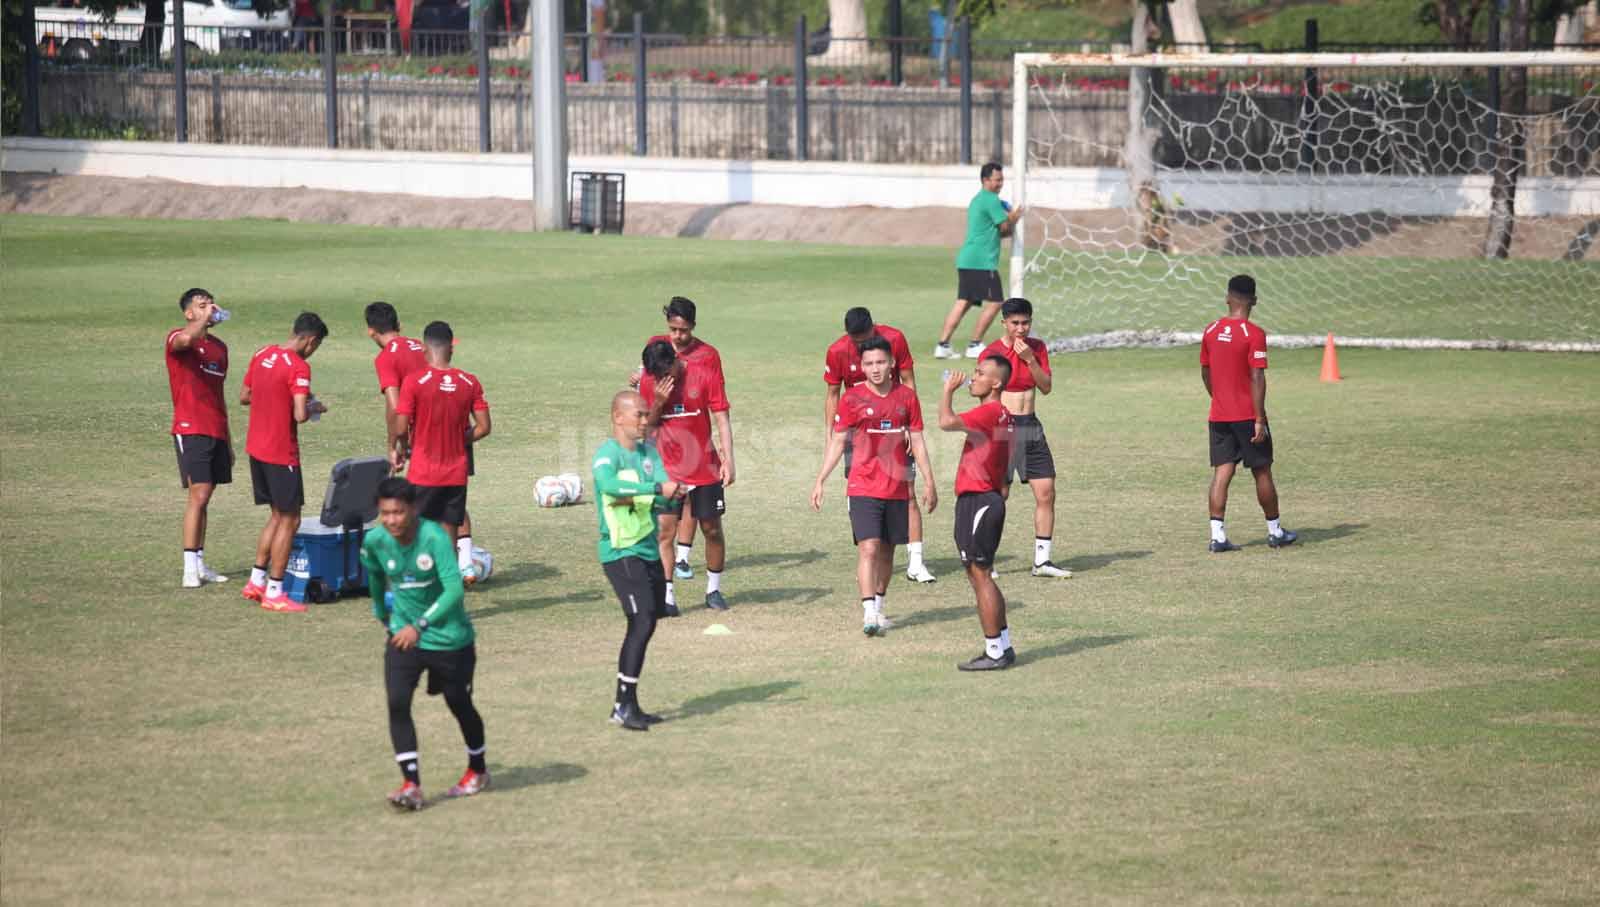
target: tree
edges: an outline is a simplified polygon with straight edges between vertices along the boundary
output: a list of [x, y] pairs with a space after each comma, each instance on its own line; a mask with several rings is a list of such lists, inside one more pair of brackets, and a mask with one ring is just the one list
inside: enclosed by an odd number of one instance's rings
[[1432, 0], [1419, 11], [1419, 18], [1436, 21], [1445, 40], [1463, 49], [1473, 42], [1475, 20], [1487, 5], [1487, 0]]
[[864, 4], [864, 0], [828, 0], [830, 39], [858, 40], [867, 38], [867, 22]]

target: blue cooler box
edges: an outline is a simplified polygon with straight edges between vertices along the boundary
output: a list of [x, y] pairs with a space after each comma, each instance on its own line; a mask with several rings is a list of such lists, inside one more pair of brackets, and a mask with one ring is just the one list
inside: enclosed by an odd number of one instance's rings
[[366, 529], [359, 527], [351, 529], [325, 525], [319, 520], [304, 521], [294, 538], [285, 579], [285, 591], [292, 599], [304, 603], [330, 602], [340, 596], [365, 591], [367, 583], [365, 571], [360, 562], [359, 553]]

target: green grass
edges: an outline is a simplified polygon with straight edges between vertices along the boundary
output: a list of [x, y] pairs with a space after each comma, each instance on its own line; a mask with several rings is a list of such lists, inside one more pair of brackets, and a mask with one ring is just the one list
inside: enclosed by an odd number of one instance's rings
[[[1599, 589], [1600, 361], [1585, 356], [1345, 351], [1343, 384], [1319, 385], [1315, 351], [1275, 353], [1271, 387], [1285, 518], [1306, 544], [1271, 552], [1244, 482], [1235, 483], [1231, 528], [1246, 550], [1224, 558], [1204, 554], [1204, 404], [1192, 349], [1062, 356], [1042, 411], [1062, 475], [1057, 551], [1080, 575], [1062, 584], [1028, 578], [1025, 491], [1012, 513], [1001, 569], [1022, 665], [1003, 676], [961, 676], [953, 663], [977, 651], [978, 627], [949, 542], [954, 446], [942, 435], [932, 447], [943, 502], [927, 523], [932, 589], [895, 581], [888, 609], [901, 623], [886, 639], [860, 637], [842, 499], [813, 515], [803, 504], [821, 451], [819, 355], [854, 302], [908, 331], [920, 355], [948, 303], [948, 250], [875, 250], [777, 244], [389, 230], [260, 222], [175, 223], [11, 217], [0, 219], [7, 368], [0, 394], [0, 526], [11, 552], [0, 582], [0, 884], [9, 903], [951, 903], [955, 901], [1213, 903], [1592, 903], [1600, 889], [1600, 636]], [[498, 577], [468, 598], [479, 630], [479, 698], [498, 790], [410, 815], [391, 815], [380, 796], [397, 781], [384, 724], [379, 632], [360, 598], [285, 617], [244, 605], [236, 589], [177, 590], [179, 509], [160, 347], [182, 289], [198, 283], [232, 307], [233, 394], [251, 349], [278, 340], [301, 308], [318, 309], [334, 331], [311, 365], [329, 415], [303, 432], [311, 497], [336, 458], [376, 452], [380, 412], [360, 310], [373, 297], [395, 302], [409, 331], [442, 317], [463, 337], [459, 362], [483, 378], [496, 416], [471, 493], [478, 538], [497, 555]], [[694, 609], [657, 631], [642, 697], [674, 720], [641, 736], [605, 724], [622, 619], [592, 555], [593, 510], [533, 508], [534, 477], [583, 467], [606, 431], [606, 405], [673, 292], [701, 302], [701, 334], [722, 349], [737, 421], [739, 481], [729, 492], [728, 615]], [[263, 517], [237, 483], [213, 503], [208, 559], [239, 577]], [[425, 787], [438, 794], [462, 767], [459, 736], [438, 699], [417, 699]], [[940, 365], [923, 356], [924, 406]]]

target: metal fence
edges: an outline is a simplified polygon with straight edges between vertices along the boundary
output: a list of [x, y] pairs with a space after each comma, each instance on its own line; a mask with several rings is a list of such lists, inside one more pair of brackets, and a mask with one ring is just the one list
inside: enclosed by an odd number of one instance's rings
[[[35, 76], [25, 87], [39, 133], [52, 136], [419, 151], [527, 151], [531, 146], [529, 103], [530, 40], [526, 32], [485, 32], [466, 27], [400, 33], [389, 20], [377, 18], [328, 22], [317, 28], [184, 28], [183, 54], [175, 53], [174, 28], [38, 22]], [[1011, 112], [1011, 56], [1020, 51], [1104, 51], [1112, 46], [1082, 42], [972, 40], [960, 21], [942, 38], [841, 40], [809, 31], [803, 18], [788, 36], [701, 38], [646, 34], [637, 18], [635, 31], [564, 39], [568, 145], [572, 154], [959, 164], [1007, 157]], [[1126, 87], [1113, 77], [1087, 82], [1072, 100], [1074, 120], [1103, 147], [1118, 147], [1126, 129]], [[1168, 90], [1175, 105], [1189, 92], [1203, 106], [1205, 87], [1174, 84]], [[1090, 146], [1062, 164], [1102, 164]]]

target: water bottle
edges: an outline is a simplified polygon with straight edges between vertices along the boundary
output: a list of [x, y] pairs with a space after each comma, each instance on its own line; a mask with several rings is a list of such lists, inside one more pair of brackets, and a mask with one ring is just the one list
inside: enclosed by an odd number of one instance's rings
[[231, 318], [231, 312], [228, 310], [219, 306], [214, 306], [211, 313], [210, 324], [219, 324], [228, 320]]
[[317, 401], [314, 395], [308, 396], [307, 405], [309, 412], [310, 410], [308, 421], [315, 423], [320, 421], [321, 412], [314, 408]]
[[[947, 383], [952, 373], [952, 370], [947, 368], [943, 370], [941, 378], [941, 383]], [[970, 376], [963, 379], [960, 387], [966, 387], [970, 382]]]

